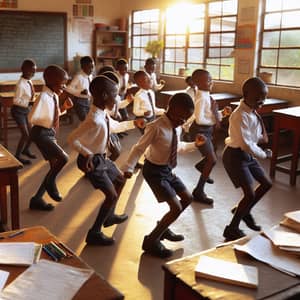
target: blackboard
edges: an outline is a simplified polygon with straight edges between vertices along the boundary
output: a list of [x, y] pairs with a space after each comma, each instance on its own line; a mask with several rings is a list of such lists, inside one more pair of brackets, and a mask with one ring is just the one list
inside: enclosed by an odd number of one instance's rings
[[0, 10], [0, 72], [9, 72], [20, 71], [20, 67], [24, 59], [29, 58], [35, 59], [38, 69], [42, 69], [51, 64], [56, 64], [66, 68], [67, 62], [67, 17], [66, 13], [37, 12], [21, 11], [10, 11]]

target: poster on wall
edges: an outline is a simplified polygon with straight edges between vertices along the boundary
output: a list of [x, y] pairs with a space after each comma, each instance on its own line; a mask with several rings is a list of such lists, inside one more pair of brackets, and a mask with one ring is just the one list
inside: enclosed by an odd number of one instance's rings
[[16, 0], [0, 0], [0, 8], [17, 8], [18, 4], [18, 1]]
[[241, 49], [248, 49], [253, 48], [255, 47], [256, 27], [255, 25], [240, 25], [242, 26], [238, 26], [237, 30], [236, 39], [236, 48]]
[[76, 17], [93, 17], [94, 15], [94, 9], [93, 5], [79, 4], [74, 4], [73, 7], [73, 16]]

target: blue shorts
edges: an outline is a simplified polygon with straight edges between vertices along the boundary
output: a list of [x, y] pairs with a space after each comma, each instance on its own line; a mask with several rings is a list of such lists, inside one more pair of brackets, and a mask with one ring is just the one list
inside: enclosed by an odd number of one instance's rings
[[165, 165], [161, 166], [162, 165], [157, 165], [152, 163], [147, 160], [146, 159], [143, 168], [143, 175], [146, 181], [157, 199], [158, 202], [163, 202], [170, 198], [174, 198], [177, 194], [186, 190], [186, 188], [182, 181], [174, 174], [169, 166]]
[[27, 125], [28, 123], [28, 119], [27, 119], [29, 111], [29, 108], [27, 107], [23, 107], [15, 105], [14, 104], [11, 108], [11, 114], [13, 118], [19, 126], [20, 125]]

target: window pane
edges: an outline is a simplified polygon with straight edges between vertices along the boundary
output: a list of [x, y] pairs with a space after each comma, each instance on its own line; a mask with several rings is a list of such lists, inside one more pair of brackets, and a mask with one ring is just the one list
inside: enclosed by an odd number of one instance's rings
[[224, 17], [226, 18], [222, 18], [222, 31], [235, 31], [236, 29], [236, 17]]
[[188, 49], [188, 61], [189, 63], [194, 62], [203, 62], [203, 48], [191, 48], [193, 49]]
[[193, 71], [200, 68], [202, 69], [204, 68], [203, 64], [196, 64], [192, 63], [194, 64], [187, 64], [187, 72], [190, 76], [191, 75]]
[[132, 51], [132, 55], [133, 59], [139, 59], [140, 57], [140, 48], [133, 48]]
[[153, 23], [150, 23], [150, 33], [153, 34], [157, 34], [159, 30], [159, 23], [157, 22]]
[[219, 74], [220, 66], [218, 65], [207, 65], [207, 68], [206, 68], [210, 73], [213, 79], [219, 79]]
[[209, 57], [211, 58], [215, 58], [220, 57], [220, 53], [221, 54], [220, 48], [210, 48], [209, 51]]
[[221, 57], [231, 57], [233, 52], [234, 48], [221, 48]]
[[295, 27], [299, 27], [300, 11], [296, 11], [292, 12], [286, 12], [282, 14], [282, 28], [288, 28]]
[[176, 43], [175, 38], [175, 36], [166, 36], [165, 43], [165, 47], [175, 47]]
[[140, 37], [135, 37], [137, 36], [133, 37], [133, 47], [140, 47], [140, 43], [141, 39]]
[[204, 32], [204, 19], [199, 19], [201, 20], [192, 20], [190, 24], [189, 25], [189, 29], [190, 33]]
[[227, 58], [225, 59], [221, 59], [220, 79], [227, 80], [233, 80], [234, 78], [234, 59], [232, 58]]
[[262, 66], [272, 66], [276, 67], [277, 63], [277, 57], [278, 51], [276, 50], [262, 50], [261, 63]]
[[221, 42], [223, 46], [234, 46], [235, 40], [235, 34], [233, 33], [223, 33], [221, 36]]
[[147, 44], [150, 39], [149, 36], [141, 36], [141, 47], [146, 47]]
[[181, 68], [185, 68], [184, 64], [176, 63], [175, 66], [176, 69], [175, 74], [178, 75], [179, 75], [179, 69]]
[[164, 73], [169, 74], [175, 74], [175, 70], [174, 63], [165, 62], [164, 65]]
[[175, 54], [176, 52], [175, 56], [176, 54], [176, 61], [179, 62], [184, 62], [185, 60], [185, 50], [183, 49], [176, 49]]
[[202, 47], [204, 46], [203, 42], [204, 36], [201, 34], [192, 34], [194, 35], [190, 35], [189, 46], [192, 47]]
[[295, 67], [300, 68], [300, 50], [298, 49], [281, 49], [279, 52], [279, 67]]
[[283, 3], [282, 2], [283, 8], [284, 10], [289, 9], [300, 9], [300, 2], [296, 0], [286, 0], [282, 1]]
[[213, 32], [220, 32], [221, 30], [221, 18], [211, 18], [210, 21], [210, 31]]
[[150, 24], [148, 23], [145, 23], [141, 24], [141, 34], [150, 34]]
[[267, 14], [265, 17], [264, 25], [264, 29], [271, 29], [280, 28], [281, 14], [279, 13], [273, 13], [271, 14]]
[[237, 0], [231, 0], [229, 1], [224, 1], [223, 4], [223, 15], [226, 15], [237, 14]]
[[279, 46], [279, 38], [280, 32], [278, 31], [270, 32], [264, 32], [263, 35], [263, 47], [267, 47], [278, 48]]
[[271, 82], [269, 83], [275, 84], [276, 74], [276, 69], [260, 68], [259, 70], [259, 74], [264, 72], [271, 73], [272, 73], [271, 80]]
[[281, 41], [280, 46], [283, 47], [300, 47], [300, 30], [295, 30], [291, 31], [282, 31], [281, 36]]
[[280, 70], [282, 69], [278, 70], [278, 74], [277, 83], [281, 85], [292, 86], [300, 86], [299, 77], [300, 79], [300, 70]]
[[216, 2], [211, 2], [210, 1], [209, 6], [208, 13], [209, 11], [209, 16], [220, 16], [222, 11], [222, 2], [220, 1]]
[[165, 48], [165, 60], [168, 61], [175, 61], [175, 49], [171, 49]]
[[140, 62], [137, 60], [133, 60], [131, 61], [132, 65], [132, 69], [135, 70], [139, 70], [140, 68]]
[[266, 12], [277, 11], [281, 9], [282, 0], [266, 0]]
[[209, 41], [209, 45], [210, 47], [215, 46], [220, 46], [221, 44], [220, 38], [220, 34], [210, 34]]
[[176, 47], [185, 47], [186, 43], [186, 39], [185, 35], [177, 35], [176, 38]]
[[140, 24], [134, 24], [133, 27], [133, 35], [137, 35], [142, 33], [141, 32]]

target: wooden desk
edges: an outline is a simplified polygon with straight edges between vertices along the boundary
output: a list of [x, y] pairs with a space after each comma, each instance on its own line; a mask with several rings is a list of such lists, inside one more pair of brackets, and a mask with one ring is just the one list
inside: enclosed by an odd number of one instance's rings
[[[235, 300], [266, 299], [270, 300], [289, 299], [290, 296], [296, 296], [292, 299], [300, 299], [300, 278], [290, 276], [276, 270], [267, 265], [252, 258], [247, 254], [236, 251], [230, 245], [219, 248], [214, 248], [191, 256], [166, 263], [163, 267], [165, 273], [164, 286], [164, 300], [180, 300], [184, 299], [193, 300], [200, 299], [221, 300]], [[259, 285], [258, 289], [251, 289], [201, 278], [195, 278], [194, 269], [198, 262], [199, 257], [204, 254], [213, 257], [249, 265], [256, 266], [259, 272]]]
[[[9, 80], [5, 81], [0, 81], [0, 92], [10, 92], [15, 90], [15, 86], [16, 86], [18, 80]], [[32, 80], [33, 86], [34, 84], [35, 90], [36, 92], [40, 92], [42, 90], [44, 83], [42, 80]]]
[[[77, 293], [73, 299], [76, 300], [87, 300], [92, 299], [111, 300], [115, 300], [124, 299], [124, 296], [99, 275], [94, 272], [92, 276], [87, 280]], [[45, 227], [38, 226], [36, 227], [25, 228], [25, 233], [16, 237], [7, 239], [1, 239], [0, 242], [35, 242], [41, 244], [45, 244], [51, 241], [58, 241], [58, 239], [48, 231]], [[26, 267], [20, 266], [7, 266], [1, 265], [1, 269], [10, 272], [10, 274], [7, 283], [8, 284], [13, 281], [16, 277], [26, 270]], [[91, 269], [84, 261], [74, 254], [72, 258], [66, 258], [61, 260], [61, 263], [75, 267]], [[46, 259], [50, 259], [42, 250], [41, 258]], [[6, 236], [10, 233], [2, 233], [1, 236]]]
[[[290, 185], [296, 185], [296, 176], [300, 174], [300, 170], [298, 170], [298, 165], [300, 142], [300, 106], [295, 106], [297, 107], [292, 107], [283, 109], [275, 110], [273, 112], [275, 120], [273, 141], [272, 146], [272, 150], [273, 154], [271, 159], [270, 172], [270, 177], [275, 177], [275, 171], [277, 170], [281, 172], [286, 173], [290, 175]], [[279, 139], [279, 134], [281, 129], [285, 129], [293, 131], [293, 137], [292, 152], [291, 154], [278, 157]], [[276, 165], [280, 163], [291, 160], [291, 164], [290, 168], [279, 165]]]
[[11, 225], [12, 229], [17, 229], [20, 227], [19, 214], [19, 198], [18, 175], [18, 170], [24, 166], [9, 152], [0, 144], [0, 201], [1, 217], [1, 221], [3, 224], [7, 224], [7, 192], [6, 187], [10, 185], [11, 211]]

